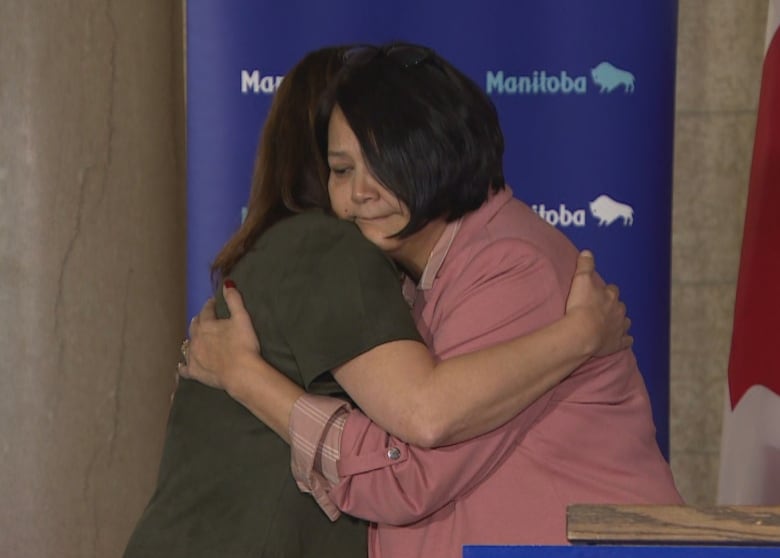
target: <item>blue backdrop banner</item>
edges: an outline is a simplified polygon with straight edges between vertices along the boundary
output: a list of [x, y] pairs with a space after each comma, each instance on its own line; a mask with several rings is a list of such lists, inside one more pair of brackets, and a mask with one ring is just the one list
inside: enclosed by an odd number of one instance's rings
[[556, 2], [500, 0], [458, 4], [444, 0], [371, 3], [360, 0], [333, 0], [329, 2], [250, 0], [189, 0], [187, 4], [188, 313], [193, 316], [212, 292], [208, 266], [227, 238], [239, 225], [248, 194], [257, 139], [272, 98], [286, 71], [307, 52], [325, 45], [403, 40], [429, 45], [483, 86], [498, 108], [506, 139], [505, 174], [516, 196], [532, 206], [537, 213], [567, 234], [579, 248], [592, 248], [604, 279], [618, 284], [633, 321], [634, 348], [651, 396], [661, 449], [668, 458], [668, 412], [671, 203], [677, 0], [603, 0]]

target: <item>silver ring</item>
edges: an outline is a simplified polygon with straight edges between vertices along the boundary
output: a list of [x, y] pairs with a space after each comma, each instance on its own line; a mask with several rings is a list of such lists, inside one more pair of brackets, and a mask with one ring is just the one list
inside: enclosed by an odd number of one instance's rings
[[180, 351], [182, 359], [182, 363], [186, 364], [188, 361], [189, 343], [189, 339], [185, 338], [182, 343], [180, 349]]

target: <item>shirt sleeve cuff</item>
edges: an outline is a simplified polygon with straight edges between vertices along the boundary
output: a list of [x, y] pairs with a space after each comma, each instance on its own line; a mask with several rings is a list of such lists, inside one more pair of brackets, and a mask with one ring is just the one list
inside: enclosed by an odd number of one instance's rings
[[327, 493], [339, 480], [337, 465], [340, 455], [340, 443], [344, 425], [351, 407], [347, 402], [336, 398], [306, 394], [296, 400], [291, 414], [289, 430], [291, 443], [291, 471], [301, 492], [311, 493], [315, 500], [332, 521], [340, 517], [340, 512], [329, 498]]

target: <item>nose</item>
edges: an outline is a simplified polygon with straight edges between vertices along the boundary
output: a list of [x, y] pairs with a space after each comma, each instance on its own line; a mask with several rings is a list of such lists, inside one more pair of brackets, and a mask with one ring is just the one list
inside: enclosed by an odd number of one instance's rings
[[363, 204], [375, 200], [378, 194], [376, 186], [372, 182], [371, 178], [361, 178], [354, 181], [352, 185], [351, 196], [352, 201], [357, 204]]

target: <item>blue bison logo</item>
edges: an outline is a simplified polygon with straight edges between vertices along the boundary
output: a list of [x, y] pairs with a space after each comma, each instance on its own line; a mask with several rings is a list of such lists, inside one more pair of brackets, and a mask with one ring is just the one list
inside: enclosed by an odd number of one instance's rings
[[599, 93], [611, 92], [620, 85], [624, 86], [624, 92], [633, 92], [635, 79], [634, 75], [627, 71], [619, 69], [608, 62], [601, 62], [595, 68], [591, 69], [591, 75], [593, 80], [600, 88]]

